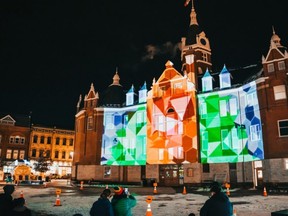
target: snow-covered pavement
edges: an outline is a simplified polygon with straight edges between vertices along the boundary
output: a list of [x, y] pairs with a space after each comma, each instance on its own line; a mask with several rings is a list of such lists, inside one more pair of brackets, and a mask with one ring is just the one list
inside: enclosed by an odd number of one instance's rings
[[[26, 206], [33, 211], [33, 215], [42, 216], [46, 215], [49, 216], [72, 216], [77, 213], [85, 216], [89, 216], [89, 211], [93, 203], [99, 196], [103, 188], [84, 188], [81, 190], [77, 187], [66, 186], [66, 182], [55, 187], [51, 183], [48, 187], [38, 186], [16, 186], [16, 190], [13, 195], [15, 198], [19, 197], [22, 191], [26, 202]], [[185, 194], [172, 192], [167, 189], [159, 189], [157, 194], [153, 194], [153, 188], [136, 188], [130, 187], [129, 191], [136, 196], [137, 201], [137, 205], [133, 210], [134, 216], [142, 216], [146, 214], [147, 208], [146, 198], [150, 194], [153, 198], [151, 205], [153, 216], [188, 216], [188, 214], [192, 212], [199, 216], [199, 210], [208, 198], [208, 192], [203, 194], [189, 193]], [[238, 216], [271, 216], [271, 212], [288, 209], [288, 198], [287, 194], [277, 195], [271, 195], [265, 196], [257, 193], [253, 195], [237, 196], [231, 196], [230, 199], [233, 204]], [[61, 189], [60, 200], [61, 206], [54, 206], [56, 202], [56, 190]], [[237, 191], [230, 193], [238, 193]], [[1, 186], [1, 192], [3, 186]]]

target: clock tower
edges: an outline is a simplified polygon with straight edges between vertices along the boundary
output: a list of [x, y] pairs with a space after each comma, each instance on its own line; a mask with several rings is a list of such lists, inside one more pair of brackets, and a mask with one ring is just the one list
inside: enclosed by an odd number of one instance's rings
[[[203, 75], [208, 68], [210, 72], [212, 67], [211, 58], [211, 51], [209, 39], [207, 38], [205, 33], [201, 29], [198, 24], [196, 16], [197, 16], [194, 6], [193, 0], [192, 0], [191, 7], [190, 19], [190, 23], [186, 37], [182, 37], [181, 61], [182, 59], [182, 69], [187, 75], [192, 82], [196, 84], [196, 89], [198, 89], [198, 80], [197, 82], [198, 75]], [[186, 0], [185, 6], [189, 4], [189, 0]]]

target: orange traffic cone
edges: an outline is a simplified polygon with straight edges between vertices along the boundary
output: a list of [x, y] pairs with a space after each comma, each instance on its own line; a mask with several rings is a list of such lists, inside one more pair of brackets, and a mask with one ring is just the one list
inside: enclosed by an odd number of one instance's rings
[[155, 194], [159, 193], [157, 191], [157, 183], [153, 183], [154, 188], [153, 193]]
[[22, 190], [20, 193], [20, 198], [24, 198], [24, 195]]
[[83, 190], [83, 183], [85, 182], [81, 181], [80, 184], [80, 190]]
[[55, 205], [53, 206], [61, 206], [60, 196], [58, 194], [56, 198]]
[[263, 196], [267, 196], [266, 186], [265, 188], [264, 186], [263, 192]]
[[237, 216], [236, 209], [234, 209], [233, 212], [233, 216]]
[[182, 194], [185, 195], [187, 194], [186, 187], [184, 185]]
[[148, 204], [146, 214], [146, 216], [152, 216], [152, 214], [151, 205], [150, 205], [152, 202], [152, 197], [150, 196], [148, 196], [146, 200], [147, 204]]
[[148, 204], [146, 214], [146, 216], [152, 216], [152, 213], [151, 206], [152, 205]]

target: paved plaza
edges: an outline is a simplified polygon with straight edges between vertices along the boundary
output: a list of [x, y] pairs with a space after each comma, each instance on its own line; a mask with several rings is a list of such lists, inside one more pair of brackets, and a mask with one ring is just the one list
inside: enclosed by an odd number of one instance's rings
[[[84, 216], [89, 216], [89, 211], [94, 201], [99, 198], [100, 192], [105, 188], [95, 187], [89, 187], [85, 184], [82, 191], [78, 186], [72, 186], [65, 181], [51, 182], [45, 187], [41, 185], [35, 186], [16, 186], [16, 190], [13, 194], [14, 198], [19, 197], [22, 192], [29, 208], [33, 211], [33, 215], [42, 216], [46, 215], [49, 216], [72, 216], [78, 212]], [[146, 215], [147, 207], [146, 198], [151, 195], [153, 198], [151, 205], [153, 216], [187, 216], [192, 212], [199, 216], [199, 210], [208, 198], [209, 192], [201, 188], [187, 188], [187, 194], [183, 195], [183, 191], [181, 187], [177, 188], [167, 187], [157, 187], [157, 194], [154, 194], [154, 187], [143, 187], [131, 186], [129, 189], [130, 193], [135, 195], [137, 200], [137, 205], [133, 210], [134, 216], [142, 216]], [[271, 212], [287, 209], [288, 198], [287, 193], [270, 194], [268, 190], [268, 196], [263, 196], [262, 191], [258, 190], [248, 189], [242, 190], [238, 188], [231, 188], [230, 193], [230, 197], [238, 216], [271, 216]], [[61, 206], [54, 206], [56, 202], [56, 191], [61, 190], [60, 199]], [[3, 185], [2, 183], [1, 190]]]

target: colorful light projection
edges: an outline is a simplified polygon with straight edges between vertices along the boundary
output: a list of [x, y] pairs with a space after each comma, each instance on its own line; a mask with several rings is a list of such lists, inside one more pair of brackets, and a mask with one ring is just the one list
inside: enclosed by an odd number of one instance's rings
[[258, 100], [255, 81], [243, 86], [235, 89], [223, 90], [216, 92], [198, 94], [199, 112], [201, 159], [201, 163], [212, 163], [237, 162], [250, 161], [264, 159], [262, 133], [262, 132]]
[[104, 132], [102, 136], [101, 165], [146, 165], [146, 104], [141, 104], [133, 106], [122, 108], [104, 108]]
[[157, 82], [153, 82], [152, 90], [148, 91], [147, 104], [147, 164], [176, 164], [194, 162], [198, 161], [197, 140], [196, 105], [194, 84], [185, 76], [183, 76], [177, 71], [168, 62], [164, 71]]

